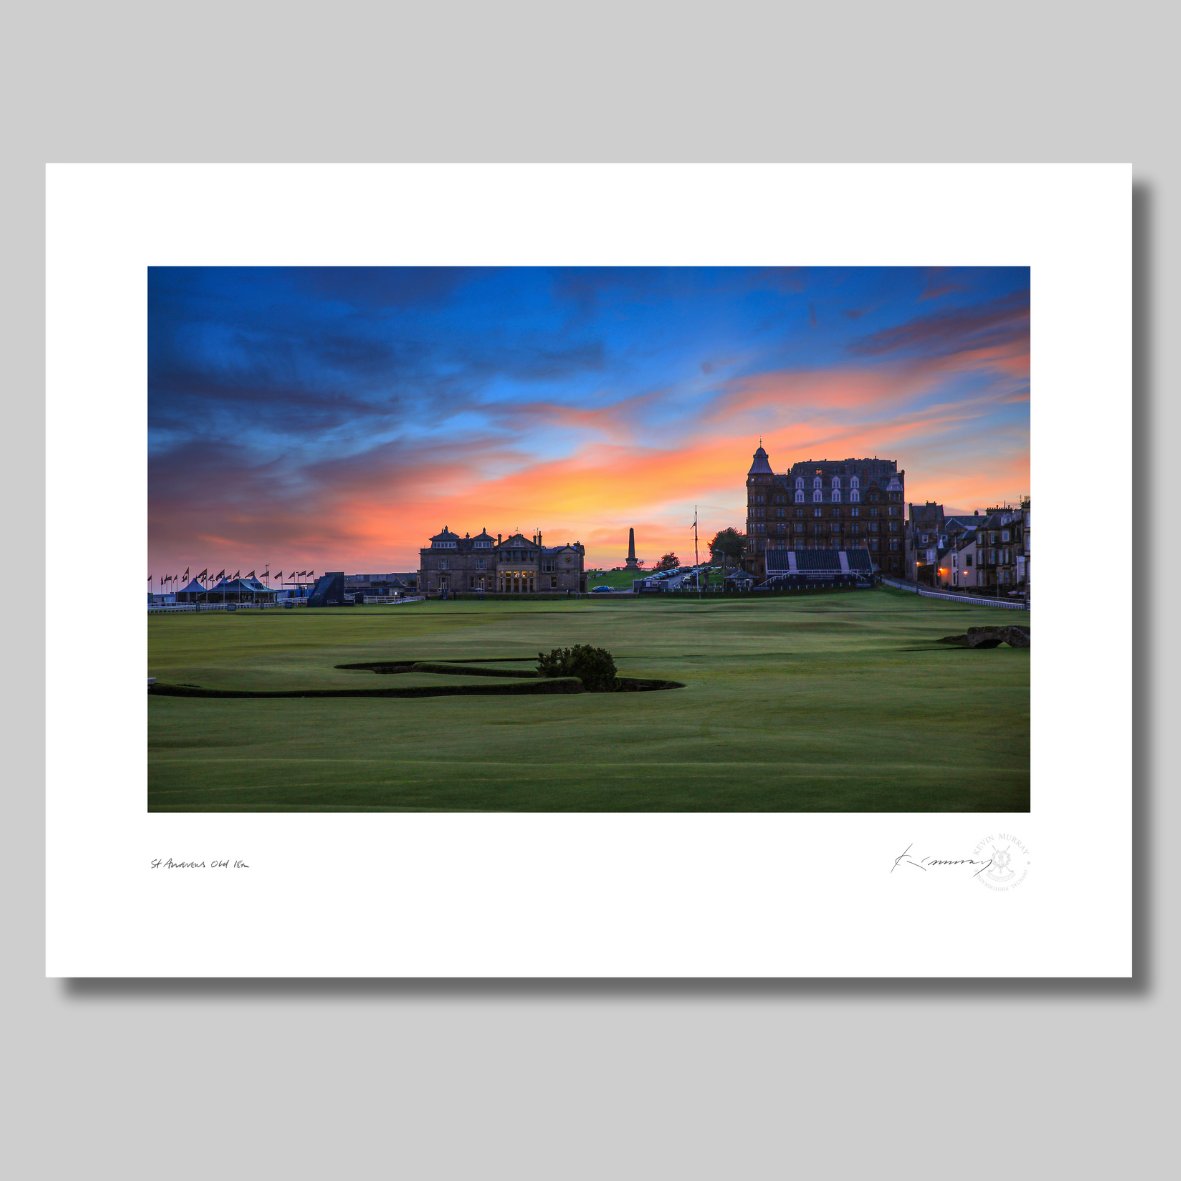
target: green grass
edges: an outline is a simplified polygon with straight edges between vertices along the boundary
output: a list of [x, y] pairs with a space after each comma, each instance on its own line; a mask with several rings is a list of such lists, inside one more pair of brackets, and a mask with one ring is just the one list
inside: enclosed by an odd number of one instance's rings
[[667, 599], [432, 603], [395, 607], [149, 616], [150, 674], [164, 682], [239, 689], [351, 688], [458, 678], [336, 669], [337, 664], [381, 660], [491, 660], [513, 656], [529, 667], [539, 650], [585, 642], [612, 650], [621, 675], [681, 681], [687, 687], [664, 692], [535, 697], [213, 699], [149, 698], [149, 806], [152, 811], [382, 810], [665, 811], [1022, 811], [1029, 807], [1029, 650], [969, 650], [936, 644], [940, 637], [983, 624], [1028, 622], [1028, 614], [937, 601], [883, 590], [779, 598]]

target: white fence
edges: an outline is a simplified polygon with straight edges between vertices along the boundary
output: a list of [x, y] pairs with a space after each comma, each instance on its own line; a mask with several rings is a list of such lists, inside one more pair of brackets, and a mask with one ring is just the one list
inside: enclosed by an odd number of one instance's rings
[[881, 580], [883, 584], [893, 588], [917, 594], [920, 596], [961, 603], [1006, 609], [1025, 610], [1029, 609], [1029, 605], [1025, 598], [997, 599], [952, 592], [931, 590], [916, 584], [883, 576]]
[[242, 602], [185, 604], [168, 604], [148, 605], [148, 613], [173, 613], [219, 611], [256, 610], [281, 608], [285, 605], [281, 603], [251, 603], [248, 599]]
[[[232, 601], [227, 603], [169, 604], [148, 605], [147, 610], [149, 614], [219, 611], [258, 610], [270, 611], [292, 607], [306, 607], [306, 600], [252, 603], [247, 599], [240, 603]], [[405, 596], [398, 599], [387, 598], [367, 600], [365, 605], [400, 605], [421, 601], [421, 596]]]

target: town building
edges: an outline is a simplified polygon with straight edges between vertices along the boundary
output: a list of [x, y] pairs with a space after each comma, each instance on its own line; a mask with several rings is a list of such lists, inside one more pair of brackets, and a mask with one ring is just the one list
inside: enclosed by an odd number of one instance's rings
[[499, 534], [494, 538], [484, 529], [474, 537], [467, 533], [462, 537], [445, 527], [420, 551], [419, 592], [428, 596], [461, 593], [513, 594], [578, 593], [586, 591], [585, 547], [577, 541], [555, 546], [545, 546], [540, 530], [529, 539], [517, 531], [506, 538]]
[[896, 461], [880, 459], [807, 460], [794, 463], [786, 473], [776, 474], [760, 441], [747, 476], [747, 545], [743, 563], [745, 570], [759, 578], [767, 577], [766, 550], [866, 550], [875, 571], [902, 578], [906, 559], [904, 529], [904, 471], [900, 471]]
[[994, 506], [983, 513], [945, 515], [941, 506], [931, 502], [921, 505], [909, 505], [907, 532], [907, 577], [921, 584], [976, 591], [990, 596], [1011, 597], [1017, 590], [1029, 594], [1029, 559], [1030, 499], [1025, 497], [1019, 505]]
[[1029, 504], [1028, 498], [1019, 506], [1006, 505], [989, 508], [981, 518], [976, 534], [978, 585], [985, 593], [1003, 597], [1015, 590], [1026, 588], [1028, 571], [1028, 551], [1027, 547]]

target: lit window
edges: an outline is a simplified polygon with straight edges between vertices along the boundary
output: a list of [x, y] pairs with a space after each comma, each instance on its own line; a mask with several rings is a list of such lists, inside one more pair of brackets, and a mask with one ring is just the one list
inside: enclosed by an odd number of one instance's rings
[[[795, 494], [795, 502], [798, 504], [802, 504], [805, 498], [803, 490], [797, 490]], [[802, 484], [802, 481], [798, 482]]]

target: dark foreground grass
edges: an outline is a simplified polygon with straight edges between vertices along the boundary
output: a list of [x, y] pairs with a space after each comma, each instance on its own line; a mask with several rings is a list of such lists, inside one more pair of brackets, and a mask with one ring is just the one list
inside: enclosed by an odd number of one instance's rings
[[379, 675], [336, 665], [378, 661], [472, 660], [531, 667], [538, 651], [584, 642], [611, 649], [622, 675], [681, 681], [686, 687], [672, 692], [513, 697], [215, 699], [152, 697], [149, 702], [149, 806], [152, 811], [459, 810], [588, 811], [1021, 811], [1029, 807], [1029, 650], [965, 650], [936, 643], [974, 625], [1027, 622], [1029, 616], [878, 591], [789, 598], [670, 601], [468, 602], [332, 610], [149, 617], [150, 674], [165, 682], [210, 688], [276, 690], [358, 688]]

